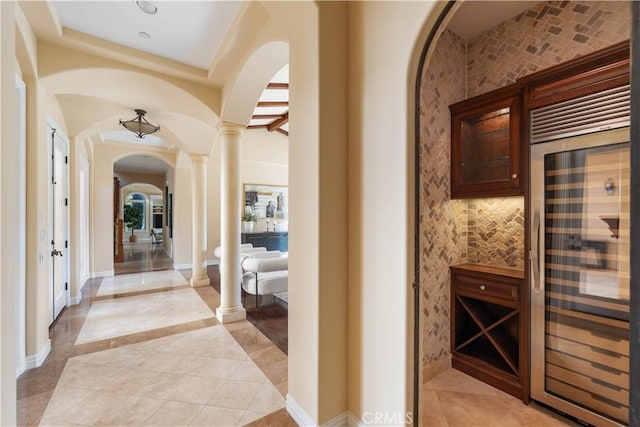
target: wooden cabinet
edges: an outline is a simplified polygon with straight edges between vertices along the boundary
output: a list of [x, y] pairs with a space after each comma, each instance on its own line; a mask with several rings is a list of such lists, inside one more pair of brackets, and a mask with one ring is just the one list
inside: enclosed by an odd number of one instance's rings
[[254, 247], [264, 247], [268, 250], [278, 250], [282, 252], [288, 252], [288, 232], [261, 232], [259, 233], [241, 233], [241, 243], [252, 243]]
[[451, 267], [451, 349], [453, 367], [521, 399], [525, 402], [529, 400], [528, 359], [528, 312], [522, 299], [527, 297], [524, 285], [524, 272], [519, 270], [471, 264], [464, 264]]
[[513, 86], [455, 104], [451, 106], [451, 198], [467, 198], [524, 195], [524, 181], [521, 177], [522, 169], [522, 159], [520, 145], [520, 100], [518, 88]]

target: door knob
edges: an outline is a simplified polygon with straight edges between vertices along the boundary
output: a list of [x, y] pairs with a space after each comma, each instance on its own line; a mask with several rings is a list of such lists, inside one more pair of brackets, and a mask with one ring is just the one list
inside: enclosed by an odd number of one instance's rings
[[63, 254], [61, 251], [54, 249], [51, 252], [51, 256], [61, 256], [62, 258]]

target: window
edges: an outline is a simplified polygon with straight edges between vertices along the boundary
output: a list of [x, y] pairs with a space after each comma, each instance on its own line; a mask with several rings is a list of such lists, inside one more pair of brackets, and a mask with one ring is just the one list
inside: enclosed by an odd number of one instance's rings
[[[142, 219], [139, 227], [134, 227], [135, 230], [146, 230], [147, 208], [147, 201], [145, 196], [140, 193], [135, 192], [127, 194], [124, 205], [140, 206], [142, 214]], [[131, 231], [131, 228], [125, 224], [125, 231]]]

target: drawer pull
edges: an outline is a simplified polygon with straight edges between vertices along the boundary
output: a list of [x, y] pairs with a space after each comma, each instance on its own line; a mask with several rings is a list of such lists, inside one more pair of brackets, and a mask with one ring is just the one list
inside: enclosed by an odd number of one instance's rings
[[484, 285], [480, 285], [479, 289], [480, 287], [480, 291], [481, 289], [482, 291], [486, 290], [486, 286]]

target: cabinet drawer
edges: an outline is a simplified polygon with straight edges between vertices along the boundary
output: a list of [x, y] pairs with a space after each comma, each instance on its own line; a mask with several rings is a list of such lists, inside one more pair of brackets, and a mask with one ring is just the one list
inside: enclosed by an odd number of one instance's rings
[[515, 302], [519, 302], [519, 296], [518, 287], [514, 284], [490, 280], [464, 275], [455, 275], [454, 290], [457, 293], [463, 293], [480, 299], [487, 298], [497, 298]]

